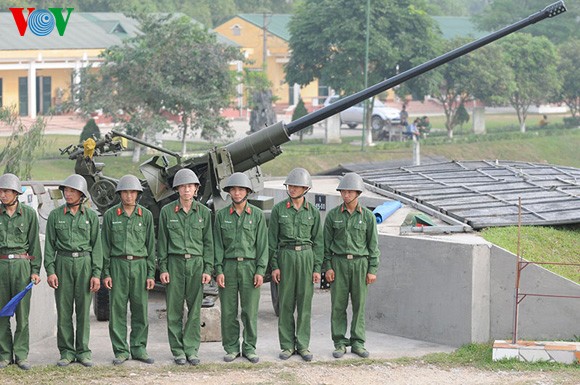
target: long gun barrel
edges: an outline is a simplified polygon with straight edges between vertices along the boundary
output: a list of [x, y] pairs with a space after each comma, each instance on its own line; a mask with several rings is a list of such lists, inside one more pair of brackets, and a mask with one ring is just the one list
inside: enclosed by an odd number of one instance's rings
[[177, 153], [163, 148], [147, 142], [133, 136], [120, 132], [113, 130], [111, 131], [113, 135], [123, 137], [132, 141], [151, 148], [170, 155], [176, 158], [179, 162], [181, 158], [181, 155]]
[[563, 1], [558, 1], [533, 14], [522, 20], [431, 60], [372, 86], [355, 94], [349, 96], [287, 124], [279, 122], [225, 147], [229, 152], [236, 171], [243, 171], [272, 159], [281, 153], [278, 146], [290, 140], [289, 136], [309, 126], [319, 122], [360, 102], [450, 61], [488, 44], [505, 36], [544, 19], [554, 17], [567, 10]]

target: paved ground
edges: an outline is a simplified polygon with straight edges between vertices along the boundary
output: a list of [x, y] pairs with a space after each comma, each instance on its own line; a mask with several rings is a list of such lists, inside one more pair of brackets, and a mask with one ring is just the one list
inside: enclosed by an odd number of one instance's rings
[[[452, 347], [373, 332], [367, 332], [367, 346], [372, 358], [388, 358], [420, 356], [435, 352], [453, 352]], [[330, 292], [326, 290], [316, 290], [313, 305], [311, 348], [315, 361], [324, 361], [335, 360], [332, 356], [333, 347], [330, 334]], [[148, 350], [151, 357], [155, 358], [157, 364], [172, 364], [172, 357], [167, 340], [164, 292], [152, 292], [149, 303], [149, 318], [150, 324]], [[279, 345], [277, 331], [277, 320], [272, 307], [269, 284], [265, 284], [262, 288], [261, 302], [259, 311], [258, 338], [257, 352], [262, 361], [278, 362]], [[108, 333], [108, 322], [98, 322], [92, 315], [91, 328], [91, 347], [95, 363], [99, 365], [111, 365], [113, 354]], [[29, 358], [33, 365], [52, 365], [59, 359], [55, 336], [43, 340], [31, 343], [31, 352]], [[220, 342], [204, 342], [200, 349], [200, 358], [204, 363], [213, 362], [223, 363], [224, 352]], [[129, 361], [128, 365], [143, 366], [141, 362]], [[300, 356], [294, 356], [289, 361], [301, 361]], [[357, 357], [349, 353], [344, 357]], [[245, 362], [242, 357], [236, 361]]]

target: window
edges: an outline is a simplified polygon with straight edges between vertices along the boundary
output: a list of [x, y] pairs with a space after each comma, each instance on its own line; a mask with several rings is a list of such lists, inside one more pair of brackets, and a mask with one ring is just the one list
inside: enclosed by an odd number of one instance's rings
[[231, 27], [233, 36], [240, 36], [241, 34], [241, 28], [240, 26], [236, 24], [232, 28]]

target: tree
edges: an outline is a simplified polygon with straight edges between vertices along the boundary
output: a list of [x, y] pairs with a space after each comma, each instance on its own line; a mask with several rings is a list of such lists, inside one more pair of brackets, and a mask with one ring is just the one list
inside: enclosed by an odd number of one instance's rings
[[235, 78], [228, 65], [236, 60], [243, 60], [242, 55], [236, 47], [218, 43], [215, 36], [199, 25], [192, 23], [188, 17], [172, 18], [159, 18], [149, 16], [142, 18], [141, 23], [144, 34], [140, 42], [147, 50], [147, 90], [155, 96], [154, 102], [157, 107], [181, 117], [181, 135], [183, 142], [183, 152], [185, 152], [185, 140], [190, 130], [194, 132], [199, 131], [203, 138], [214, 141], [224, 135], [231, 136], [232, 132], [226, 119], [220, 115], [220, 110], [229, 106], [235, 91]]
[[[232, 135], [227, 120], [220, 116], [220, 109], [228, 106], [234, 90], [234, 78], [229, 69], [229, 63], [240, 58], [240, 53], [236, 48], [217, 43], [215, 36], [187, 17], [161, 16], [140, 16], [141, 34], [105, 51], [102, 55], [103, 61], [96, 72], [89, 70], [82, 79], [78, 98], [81, 109], [87, 113], [100, 109], [134, 135], [141, 138], [146, 129], [156, 132], [168, 129], [167, 114], [178, 116], [184, 153], [186, 138], [190, 131], [200, 131], [203, 138], [214, 140], [223, 135]], [[138, 161], [139, 151], [135, 152], [133, 161]]]
[[458, 108], [454, 118], [454, 123], [455, 125], [464, 126], [462, 125], [468, 122], [469, 122], [470, 118], [469, 114], [466, 109], [464, 103], [461, 103]]
[[[494, 95], [499, 92], [505, 92], [505, 87], [510, 84], [510, 70], [503, 64], [502, 53], [497, 45], [488, 45], [454, 60], [421, 76], [426, 78], [430, 86], [430, 94], [442, 104], [446, 119], [445, 124], [449, 139], [453, 138], [453, 128], [462, 121], [458, 114], [462, 112], [460, 108], [468, 101], [475, 98], [490, 101], [494, 101]], [[445, 43], [444, 50], [447, 52], [468, 43], [471, 39], [461, 38], [456, 38]]]
[[437, 16], [466, 16], [468, 13], [468, 3], [464, 0], [426, 0], [427, 5], [427, 9], [430, 15]]
[[[293, 112], [292, 117], [292, 121], [294, 121], [308, 114], [308, 112], [301, 97], [299, 97], [299, 100]], [[304, 141], [303, 140], [303, 135], [306, 134], [312, 134], [313, 130], [313, 126], [311, 125], [299, 131], [296, 135], [300, 136], [299, 137], [300, 142]]]
[[513, 75], [513, 81], [503, 94], [497, 93], [505, 98], [516, 111], [520, 125], [520, 131], [525, 132], [526, 128], [525, 123], [529, 108], [532, 104], [539, 105], [552, 99], [559, 89], [561, 84], [561, 80], [557, 72], [559, 56], [555, 47], [546, 37], [540, 36], [535, 37], [529, 34], [520, 33], [510, 35], [498, 43], [505, 54], [504, 58]]
[[87, 121], [87, 122], [83, 128], [83, 129], [80, 135], [80, 143], [83, 143], [86, 139], [91, 138], [98, 140], [101, 137], [99, 128], [94, 119], [92, 118]]
[[[307, 85], [315, 79], [325, 79], [326, 84], [339, 92], [351, 94], [361, 90], [364, 84], [366, 17], [366, 3], [346, 0], [307, 0], [296, 5], [295, 12], [290, 21], [288, 27], [291, 34], [289, 44], [292, 55], [286, 67], [286, 80], [291, 84]], [[411, 0], [395, 1], [391, 0], [378, 0], [371, 2], [369, 48], [369, 84], [377, 83], [396, 74], [398, 65], [401, 72], [433, 57], [439, 40], [433, 20], [422, 10], [414, 5], [418, 2]]]
[[[324, 79], [326, 85], [331, 87], [341, 94], [351, 94], [364, 89], [366, 25], [366, 2], [345, 0], [306, 0], [294, 6], [295, 12], [290, 21], [288, 27], [291, 35], [289, 45], [292, 55], [286, 67], [286, 79], [289, 84], [307, 85], [315, 79]], [[397, 74], [397, 69], [403, 71], [434, 57], [439, 41], [439, 35], [433, 20], [421, 7], [425, 3], [417, 0], [373, 0], [370, 9], [368, 84], [372, 85]], [[368, 117], [373, 111], [367, 111]]]
[[[474, 16], [472, 20], [480, 30], [490, 31], [498, 29], [527, 17], [531, 14], [541, 10], [549, 3], [545, 0], [528, 0], [524, 1], [504, 0], [493, 0], [487, 5], [480, 14]], [[555, 43], [561, 43], [565, 41], [580, 38], [580, 29], [577, 21], [580, 17], [580, 9], [577, 5], [568, 8], [567, 12], [556, 17], [558, 19], [541, 22], [525, 28], [527, 32], [535, 36], [545, 36]]]
[[32, 166], [39, 156], [38, 151], [43, 149], [44, 142], [44, 132], [46, 125], [46, 121], [41, 117], [37, 118], [30, 127], [24, 126], [17, 113], [14, 109], [4, 107], [0, 107], [0, 122], [4, 124], [10, 128], [11, 132], [4, 147], [0, 153], [0, 166], [4, 166], [4, 173], [12, 173], [23, 179], [31, 179]]
[[574, 118], [580, 115], [580, 71], [578, 71], [578, 63], [580, 63], [580, 38], [566, 43], [559, 47], [560, 57], [560, 63], [558, 67], [558, 72], [562, 78], [562, 86], [555, 100], [556, 101], [563, 101], [569, 108], [571, 113]]
[[[160, 116], [161, 112], [154, 103], [155, 96], [147, 90], [146, 63], [146, 57], [137, 52], [136, 46], [130, 47], [125, 50], [122, 45], [105, 50], [101, 55], [103, 62], [98, 68], [89, 67], [81, 70], [81, 81], [77, 86], [73, 86], [72, 94], [76, 97], [71, 101], [87, 118], [93, 112], [98, 110], [102, 111], [103, 115], [111, 118], [113, 122], [121, 126], [129, 134], [142, 139], [146, 130], [155, 131], [169, 130], [170, 126], [166, 120]], [[132, 159], [134, 163], [138, 163], [140, 159], [140, 146], [136, 144]]]

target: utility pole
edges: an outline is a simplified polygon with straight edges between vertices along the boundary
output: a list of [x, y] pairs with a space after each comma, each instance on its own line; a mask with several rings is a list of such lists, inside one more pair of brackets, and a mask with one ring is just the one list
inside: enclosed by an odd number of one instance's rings
[[263, 50], [262, 61], [263, 59], [262, 67], [264, 72], [266, 72], [267, 66], [267, 14], [265, 11], [263, 14]]
[[[363, 128], [361, 144], [361, 151], [364, 151], [364, 145], [372, 146], [372, 133], [369, 129], [370, 124], [370, 120], [368, 117], [370, 108], [372, 110], [372, 106], [369, 107], [369, 101], [368, 99], [364, 101], [363, 116]], [[366, 30], [365, 53], [364, 83], [364, 89], [368, 88], [368, 72], [369, 50], [370, 21], [370, 0], [367, 0], [366, 9]], [[374, 97], [370, 99], [374, 101]]]

